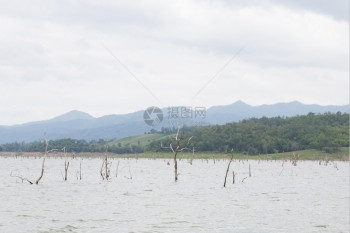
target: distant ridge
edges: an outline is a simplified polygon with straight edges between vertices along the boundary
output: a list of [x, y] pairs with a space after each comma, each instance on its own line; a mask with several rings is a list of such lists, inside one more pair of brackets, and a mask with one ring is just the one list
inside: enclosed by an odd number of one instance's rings
[[51, 119], [51, 121], [62, 121], [79, 120], [85, 120], [94, 119], [94, 117], [87, 113], [81, 111], [75, 110], [73, 110], [57, 117]]
[[237, 121], [248, 118], [257, 117], [265, 117], [284, 116], [286, 117], [298, 115], [304, 115], [310, 112], [317, 113], [334, 112], [345, 112], [349, 113], [349, 105], [336, 106], [334, 105], [323, 106], [314, 104], [307, 105], [300, 102], [296, 101], [285, 103], [279, 103], [268, 105], [252, 106], [245, 103], [239, 100], [230, 105], [220, 106], [214, 106], [208, 109], [207, 114], [207, 120], [212, 124], [223, 124], [228, 122]]
[[[19, 125], [9, 126], [0, 126], [0, 144], [11, 142], [29, 142], [43, 139], [43, 132], [47, 132], [48, 138], [50, 140], [65, 138], [90, 140], [107, 139], [114, 139], [141, 134], [148, 132], [153, 128], [144, 123], [143, 118], [143, 110], [127, 114], [116, 114], [108, 115], [96, 118], [87, 113], [78, 110], [74, 110], [48, 120], [35, 122], [31, 122]], [[287, 103], [280, 103], [268, 105], [252, 106], [241, 101], [237, 101], [229, 105], [214, 106], [206, 110], [206, 117], [202, 120], [207, 124], [223, 124], [231, 122], [236, 122], [245, 119], [255, 117], [259, 118], [264, 117], [284, 116], [286, 117], [298, 115], [304, 115], [310, 112], [317, 113], [334, 112], [344, 112], [349, 113], [349, 105], [337, 106], [332, 105], [324, 106], [314, 104], [308, 105], [295, 101]], [[164, 118], [163, 123], [157, 128], [170, 126], [167, 116], [167, 108], [163, 109]]]

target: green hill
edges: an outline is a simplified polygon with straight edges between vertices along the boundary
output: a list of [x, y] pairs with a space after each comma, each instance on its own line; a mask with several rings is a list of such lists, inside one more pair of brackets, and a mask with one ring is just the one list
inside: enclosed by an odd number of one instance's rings
[[161, 139], [168, 137], [163, 134], [158, 133], [155, 133], [151, 134], [144, 134], [127, 137], [115, 140], [112, 141], [107, 144], [117, 146], [123, 147], [126, 146], [138, 146], [142, 148], [144, 148], [152, 142], [158, 140], [163, 140]]
[[[270, 154], [295, 151], [300, 150], [316, 149], [331, 153], [337, 152], [340, 147], [349, 147], [349, 114], [339, 112], [335, 114], [330, 113], [320, 114], [316, 114], [310, 113], [306, 115], [291, 117], [253, 118], [223, 125], [218, 125], [206, 127], [185, 129], [181, 135], [185, 138], [193, 137], [192, 143], [196, 151], [207, 152], [227, 152], [232, 149], [236, 152], [252, 155], [265, 154]], [[172, 138], [162, 138], [150, 143], [147, 149], [153, 151], [159, 152], [164, 150], [160, 147], [161, 143], [168, 145], [174, 141]]]

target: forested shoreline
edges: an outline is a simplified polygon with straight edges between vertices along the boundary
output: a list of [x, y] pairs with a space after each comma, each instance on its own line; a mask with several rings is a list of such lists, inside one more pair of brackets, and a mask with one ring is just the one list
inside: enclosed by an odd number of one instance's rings
[[[337, 112], [339, 113], [330, 113], [318, 114], [310, 113], [306, 115], [291, 117], [253, 118], [227, 124], [202, 127], [183, 127], [180, 131], [180, 136], [186, 138], [193, 136], [192, 142], [195, 151], [204, 152], [221, 152], [225, 153], [232, 150], [236, 152], [252, 155], [261, 154], [267, 154], [309, 149], [315, 149], [330, 153], [336, 152], [341, 147], [349, 147], [349, 114]], [[141, 153], [147, 151], [156, 152], [169, 151], [166, 147], [175, 140], [173, 135], [178, 129], [164, 128], [155, 133], [169, 135], [158, 140], [151, 141], [146, 145], [114, 143], [114, 141], [101, 140], [88, 142], [84, 140], [66, 139], [54, 140], [50, 140], [48, 150], [54, 152], [58, 152], [64, 148], [69, 152], [73, 153], [86, 152], [104, 152], [106, 144], [108, 144], [108, 151], [112, 153], [124, 154], [129, 153]], [[43, 152], [45, 149], [45, 141], [29, 142], [16, 142], [0, 145], [0, 151], [13, 152]]]
[[[226, 152], [230, 150], [237, 152], [253, 155], [258, 154], [267, 154], [308, 149], [316, 149], [331, 153], [336, 151], [341, 147], [349, 147], [349, 114], [339, 112], [334, 114], [333, 113], [317, 114], [310, 113], [306, 115], [297, 116], [293, 117], [253, 118], [245, 120], [239, 122], [200, 128], [190, 128], [184, 131], [183, 136], [193, 135], [193, 146], [198, 151], [205, 151]], [[162, 151], [159, 140], [150, 143], [148, 149], [152, 151]], [[166, 140], [162, 140], [162, 145], [168, 145], [174, 140], [170, 137]]]

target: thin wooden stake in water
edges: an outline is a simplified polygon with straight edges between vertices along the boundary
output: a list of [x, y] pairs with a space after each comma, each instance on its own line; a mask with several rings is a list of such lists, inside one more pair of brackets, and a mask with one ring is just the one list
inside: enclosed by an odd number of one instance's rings
[[67, 163], [65, 160], [65, 175], [64, 180], [67, 181], [67, 175], [69, 164], [69, 160]]
[[69, 165], [69, 160], [67, 163], [66, 156], [66, 149], [64, 146], [63, 151], [64, 149], [65, 163], [64, 165], [65, 171], [64, 181], [67, 181], [67, 176]]
[[107, 159], [108, 145], [106, 147], [105, 164], [106, 165], [105, 168], [105, 176], [108, 181], [109, 176], [108, 163]]
[[119, 163], [119, 159], [117, 164], [116, 171], [116, 179], [118, 177], [118, 173]]
[[81, 159], [80, 161], [80, 168], [79, 175], [80, 181], [82, 178], [82, 176], [81, 173], [82, 175], [81, 170]]

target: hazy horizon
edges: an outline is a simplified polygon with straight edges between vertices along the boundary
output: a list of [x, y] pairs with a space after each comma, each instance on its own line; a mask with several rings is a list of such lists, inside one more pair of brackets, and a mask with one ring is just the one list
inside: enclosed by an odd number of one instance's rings
[[[77, 112], [87, 114], [92, 117], [94, 118], [98, 118], [109, 115], [118, 115], [131, 114], [137, 112], [146, 110], [146, 108], [144, 109], [138, 109], [134, 111], [128, 112], [113, 112], [109, 114], [99, 115], [97, 116], [85, 111], [78, 109], [72, 109], [47, 118], [39, 119], [35, 119], [31, 121], [22, 122], [11, 124], [6, 125], [4, 124], [0, 124], [0, 126], [11, 126], [24, 124], [28, 123], [44, 121], [53, 119], [73, 112]], [[206, 107], [206, 110], [210, 109], [211, 107], [226, 106], [234, 104], [238, 102], [241, 102], [248, 105], [252, 107], [257, 107], [267, 105], [282, 104], [286, 104], [296, 102], [306, 105], [316, 105], [325, 107], [330, 106], [349, 106], [349, 104], [341, 105], [330, 105], [310, 104], [306, 104], [296, 100], [288, 102], [278, 102], [270, 104], [265, 104], [253, 105], [246, 102], [242, 100], [238, 100], [230, 104], [221, 105], [221, 104]], [[167, 106], [155, 106], [164, 109], [162, 108], [175, 107], [181, 107], [181, 105], [169, 105]], [[192, 107], [194, 106], [190, 106], [188, 107]]]

